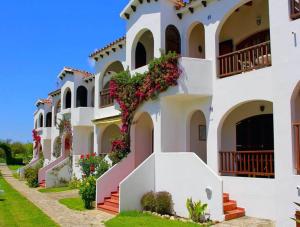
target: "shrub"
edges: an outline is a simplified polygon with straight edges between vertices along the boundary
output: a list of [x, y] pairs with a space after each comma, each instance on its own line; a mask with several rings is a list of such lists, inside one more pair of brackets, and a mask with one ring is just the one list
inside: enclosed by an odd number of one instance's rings
[[146, 211], [156, 212], [154, 211], [156, 211], [156, 196], [154, 192], [152, 191], [150, 192], [149, 192], [143, 195], [142, 199], [141, 200], [142, 209]]
[[81, 182], [79, 193], [81, 197], [84, 202], [86, 210], [87, 209], [91, 209], [92, 207], [92, 202], [95, 201], [96, 195], [96, 180], [94, 176], [90, 176], [84, 179], [83, 178], [82, 184]]
[[81, 169], [83, 173], [86, 177], [89, 177], [90, 175], [94, 175], [96, 166], [99, 162], [100, 157], [96, 156], [96, 154], [94, 153], [90, 154], [85, 155], [87, 156], [81, 155], [79, 162], [80, 167], [81, 165]]
[[[300, 224], [300, 210], [297, 210], [295, 214], [295, 217], [297, 218], [291, 218], [298, 224]], [[295, 203], [297, 202], [293, 203], [298, 206], [300, 209], [300, 203]]]
[[188, 210], [190, 219], [191, 219], [195, 222], [205, 222], [205, 212], [207, 208], [207, 204], [202, 204], [201, 201], [193, 202], [192, 198], [188, 198], [186, 202], [186, 206]]
[[164, 191], [162, 192], [158, 192], [156, 195], [156, 212], [163, 215], [165, 214], [169, 214], [169, 215], [173, 214], [173, 204], [172, 195], [168, 192]]
[[25, 169], [24, 174], [26, 180], [29, 186], [30, 187], [34, 188], [39, 186], [38, 177], [38, 168], [35, 168], [29, 167]]
[[81, 184], [81, 180], [80, 180], [75, 177], [73, 177], [69, 183], [69, 188], [74, 189], [79, 189]]
[[103, 158], [102, 159], [101, 158], [97, 164], [96, 163], [96, 167], [95, 176], [97, 180], [100, 176], [101, 176], [110, 168], [110, 164]]

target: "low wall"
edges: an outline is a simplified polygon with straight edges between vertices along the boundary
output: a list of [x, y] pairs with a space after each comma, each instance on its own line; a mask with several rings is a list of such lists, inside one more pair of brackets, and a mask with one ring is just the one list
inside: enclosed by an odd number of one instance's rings
[[46, 183], [46, 187], [48, 188], [66, 185], [71, 179], [72, 177], [72, 157], [66, 157], [65, 159], [60, 162], [56, 165], [46, 171], [46, 178], [45, 176]]
[[120, 211], [141, 209], [140, 200], [143, 194], [149, 191], [167, 191], [172, 194], [174, 205], [174, 209], [177, 215], [185, 217], [188, 217], [188, 212], [186, 208], [186, 199], [192, 197], [193, 200], [200, 200], [203, 202], [208, 204], [208, 211], [211, 215], [211, 219], [220, 221], [224, 221], [223, 206], [223, 184], [222, 179], [207, 166], [196, 154], [189, 152], [184, 152], [182, 153], [159, 153], [153, 154], [146, 160], [125, 179], [120, 183]]

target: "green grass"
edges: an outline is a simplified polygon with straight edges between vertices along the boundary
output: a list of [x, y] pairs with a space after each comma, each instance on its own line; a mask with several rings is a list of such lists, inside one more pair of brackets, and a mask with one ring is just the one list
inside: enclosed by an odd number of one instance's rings
[[70, 209], [80, 211], [88, 210], [84, 207], [84, 204], [81, 198], [77, 197], [79, 198], [67, 198], [59, 200], [59, 204], [60, 203], [66, 206]]
[[118, 226], [127, 227], [154, 227], [152, 226], [159, 227], [200, 227], [200, 225], [193, 223], [186, 223], [178, 221], [173, 220], [163, 219], [159, 217], [148, 214], [146, 214], [136, 211], [130, 211], [128, 212], [124, 212], [120, 214], [114, 218], [106, 222], [105, 221], [105, 226], [108, 227], [120, 227]]
[[62, 192], [71, 190], [75, 190], [73, 189], [68, 186], [64, 186], [62, 187], [46, 188], [41, 189], [37, 190], [42, 193], [49, 193], [58, 192]]
[[0, 163], [6, 163], [6, 162], [5, 158], [0, 158]]
[[0, 200], [0, 226], [19, 227], [19, 226], [26, 227], [30, 227], [41, 226], [41, 222], [43, 227], [48, 227], [59, 226], [45, 214], [37, 207], [20, 194], [15, 190], [0, 176], [0, 188], [5, 191], [5, 195], [1, 197], [5, 200]]
[[20, 168], [24, 167], [24, 165], [8, 165], [8, 168], [12, 171], [16, 171]]

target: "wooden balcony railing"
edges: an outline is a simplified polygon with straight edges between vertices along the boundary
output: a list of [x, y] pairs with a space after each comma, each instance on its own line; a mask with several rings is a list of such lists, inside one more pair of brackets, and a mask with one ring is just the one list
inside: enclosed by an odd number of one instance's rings
[[272, 62], [271, 61], [271, 54], [270, 41], [268, 41], [263, 43], [247, 48], [223, 55], [218, 58], [219, 62], [219, 77], [221, 78], [230, 76], [244, 72], [266, 67], [271, 66]]
[[275, 176], [274, 167], [274, 151], [220, 151], [220, 173], [223, 175], [241, 176], [254, 177], [270, 177], [270, 178]]
[[109, 89], [104, 89], [106, 90], [102, 90], [100, 93], [100, 107], [102, 108], [106, 107], [111, 106], [114, 104], [114, 100], [110, 97], [110, 93]]
[[295, 163], [295, 168], [297, 172], [297, 174], [300, 174], [300, 123], [295, 123], [293, 124], [294, 132], [294, 149], [295, 155], [294, 153]]
[[291, 19], [296, 19], [300, 18], [300, 0], [290, 0], [291, 14]]

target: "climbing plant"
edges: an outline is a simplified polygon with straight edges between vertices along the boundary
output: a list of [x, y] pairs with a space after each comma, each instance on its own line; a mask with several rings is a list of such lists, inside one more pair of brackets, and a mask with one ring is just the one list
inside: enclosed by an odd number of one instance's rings
[[130, 129], [135, 112], [144, 102], [158, 98], [159, 94], [167, 90], [169, 87], [177, 85], [177, 81], [181, 73], [181, 71], [178, 66], [178, 55], [174, 53], [170, 53], [154, 60], [148, 65], [148, 71], [142, 74], [138, 73], [132, 76], [129, 71], [123, 71], [113, 76], [110, 82], [110, 95], [120, 106], [122, 122], [121, 131], [121, 138], [112, 141], [112, 151], [110, 155], [114, 163], [125, 157], [130, 151]]
[[64, 145], [65, 145], [65, 149], [70, 150], [72, 149], [72, 140], [73, 136], [72, 129], [71, 121], [64, 116], [63, 117], [63, 118], [58, 121], [57, 127], [59, 131], [59, 140], [60, 144], [58, 144], [58, 146], [62, 144], [63, 138], [65, 138]]

